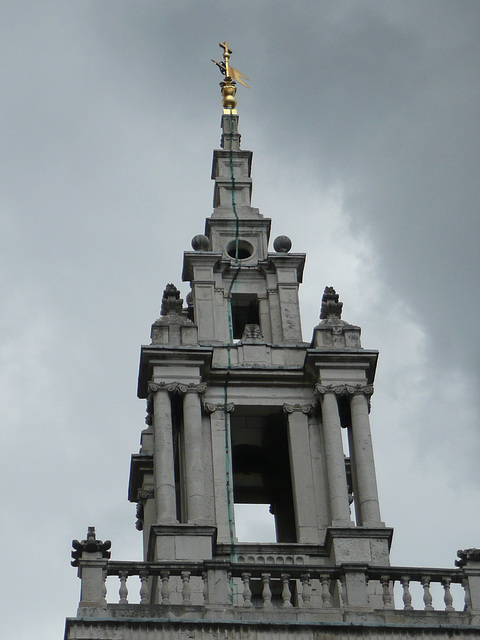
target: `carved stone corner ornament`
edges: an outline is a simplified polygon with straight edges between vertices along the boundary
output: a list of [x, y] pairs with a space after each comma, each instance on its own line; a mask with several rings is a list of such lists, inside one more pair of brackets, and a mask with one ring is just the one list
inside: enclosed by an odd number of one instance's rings
[[180, 298], [180, 292], [173, 283], [168, 283], [163, 293], [161, 309], [161, 315], [164, 316], [172, 314], [181, 315], [182, 311], [183, 299]]
[[143, 488], [137, 490], [137, 502], [143, 501], [147, 501], [146, 500], [154, 497], [154, 492], [153, 488], [147, 489], [143, 489]]
[[314, 409], [314, 405], [310, 404], [304, 405], [300, 405], [299, 403], [293, 404], [295, 405], [285, 403], [283, 406], [283, 411], [287, 414], [291, 414], [294, 412], [301, 412], [306, 415], [310, 415]]
[[102, 552], [102, 558], [109, 559], [111, 555], [109, 550], [111, 547], [111, 541], [107, 540], [105, 542], [96, 539], [95, 527], [88, 527], [87, 535], [86, 539], [81, 541], [75, 540], [72, 541], [73, 551], [71, 552], [72, 560], [71, 564], [76, 567], [79, 565], [79, 561], [82, 559], [83, 553], [89, 553]]
[[457, 552], [458, 560], [455, 560], [455, 566], [459, 567], [463, 567], [471, 562], [477, 563], [480, 562], [480, 549], [474, 548], [470, 548], [463, 550], [458, 550]]
[[320, 319], [326, 319], [332, 317], [341, 318], [343, 303], [339, 301], [339, 296], [333, 287], [326, 286], [324, 292], [321, 305]]
[[263, 340], [263, 336], [259, 324], [246, 324], [244, 330], [242, 337], [242, 341], [249, 340]]

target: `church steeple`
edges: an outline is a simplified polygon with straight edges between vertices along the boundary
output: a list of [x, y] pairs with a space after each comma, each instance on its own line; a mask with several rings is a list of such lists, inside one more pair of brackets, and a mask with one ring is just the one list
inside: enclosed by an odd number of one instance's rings
[[[434, 620], [430, 581], [441, 582], [446, 596], [438, 625], [452, 624], [453, 632], [480, 619], [480, 552], [470, 549], [462, 552], [458, 570], [420, 569], [388, 566], [392, 532], [381, 520], [369, 419], [378, 352], [361, 348], [360, 328], [341, 319], [343, 305], [332, 286], [324, 289], [319, 324], [314, 328], [311, 342], [302, 342], [298, 293], [306, 255], [292, 252], [288, 236], [278, 236], [269, 252], [270, 221], [252, 206], [251, 151], [241, 150], [234, 82], [246, 78], [230, 65], [231, 51], [225, 41], [223, 63], [217, 63], [225, 77], [221, 84], [223, 103], [221, 147], [213, 153], [214, 202], [212, 214], [205, 221], [205, 233], [193, 236], [192, 251], [184, 252], [183, 279], [192, 286], [185, 305], [176, 286], [168, 283], [163, 293], [160, 318], [152, 324], [151, 344], [142, 346], [137, 394], [146, 401], [147, 413], [139, 453], [132, 456], [128, 500], [137, 503], [137, 528], [143, 532], [143, 562], [110, 561], [110, 543], [96, 540], [94, 528], [82, 542], [74, 541], [74, 562], [82, 582], [78, 617], [67, 624], [66, 638], [121, 637], [149, 638], [245, 636], [271, 640], [280, 632], [300, 640], [325, 633], [330, 637], [376, 637], [394, 634], [415, 637]], [[245, 543], [238, 539], [234, 512], [236, 504], [267, 504], [275, 520], [276, 542]], [[412, 611], [409, 580], [421, 581], [425, 612]], [[453, 612], [450, 582], [464, 584], [466, 610]], [[119, 577], [119, 604], [106, 604], [107, 576]], [[140, 604], [128, 603], [127, 577], [140, 577]], [[402, 583], [404, 609], [395, 612], [391, 586], [396, 579]]]
[[[142, 348], [138, 395], [148, 400], [150, 426], [142, 437], [142, 452], [152, 456], [152, 477], [139, 476], [140, 458], [133, 458], [131, 496], [139, 489], [140, 478], [154, 487], [151, 510], [143, 509], [149, 557], [162, 559], [162, 527], [176, 523], [188, 525], [215, 527], [218, 542], [236, 545], [233, 503], [267, 502], [275, 516], [278, 542], [321, 544], [330, 539], [330, 554], [342, 555], [343, 528], [366, 525], [383, 529], [376, 537], [384, 541], [383, 558], [387, 562], [389, 535], [380, 518], [368, 419], [368, 411], [377, 353], [360, 348], [360, 329], [340, 319], [342, 305], [332, 287], [325, 290], [320, 324], [315, 328], [311, 343], [302, 341], [298, 292], [306, 255], [292, 252], [288, 236], [279, 236], [268, 251], [271, 222], [252, 206], [252, 151], [241, 149], [237, 115], [224, 87], [234, 87], [229, 46], [224, 42], [224, 63], [217, 63], [225, 75], [222, 89], [221, 146], [213, 152], [212, 177], [214, 181], [213, 212], [205, 221], [205, 233], [193, 236], [192, 251], [185, 252], [182, 279], [191, 285], [185, 309], [173, 284], [165, 290], [161, 318], [152, 326], [152, 344]], [[341, 429], [348, 430], [351, 453], [342, 444]], [[354, 502], [356, 518], [352, 518], [350, 503]]]
[[[241, 138], [238, 128], [239, 117], [233, 109], [228, 109], [224, 107], [221, 122], [221, 147], [213, 152], [212, 177], [214, 181], [213, 213], [205, 222], [205, 235], [196, 235], [192, 241], [193, 252], [185, 252], [182, 279], [191, 282], [192, 292], [193, 319], [198, 327], [199, 342], [226, 343], [241, 339], [246, 325], [258, 325], [258, 333], [268, 343], [297, 343], [302, 341], [298, 294], [298, 286], [302, 279], [305, 254], [287, 254], [292, 244], [288, 239], [274, 243], [275, 253], [267, 252], [272, 221], [262, 216], [257, 208], [251, 206], [252, 188], [252, 151], [241, 149], [240, 142]], [[221, 85], [223, 97], [226, 84], [233, 87], [234, 81], [227, 76]], [[227, 67], [237, 78], [239, 73], [233, 67], [217, 63], [224, 72]]]

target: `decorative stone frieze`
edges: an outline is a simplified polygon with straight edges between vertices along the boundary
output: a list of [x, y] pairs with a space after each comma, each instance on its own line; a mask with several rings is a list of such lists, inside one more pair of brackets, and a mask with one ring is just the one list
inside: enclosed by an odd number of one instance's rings
[[198, 383], [200, 384], [190, 383], [186, 384], [178, 382], [160, 382], [158, 383], [150, 381], [148, 384], [148, 390], [151, 394], [161, 390], [165, 390], [173, 394], [184, 394], [194, 392], [200, 394], [204, 394], [207, 389], [207, 383]]
[[144, 522], [144, 509], [146, 500], [154, 497], [154, 489], [142, 489], [137, 490], [136, 520], [135, 526], [137, 530], [142, 531]]
[[146, 403], [146, 412], [145, 423], [150, 427], [153, 423], [153, 397], [151, 393], [147, 396]]
[[139, 501], [136, 505], [136, 518], [135, 527], [138, 531], [142, 531], [143, 530], [144, 518], [144, 503]]
[[71, 565], [77, 567], [82, 558], [84, 553], [96, 553], [102, 555], [99, 557], [109, 559], [111, 555], [109, 551], [111, 547], [111, 540], [106, 540], [105, 542], [96, 539], [95, 527], [88, 527], [87, 535], [86, 539], [80, 541], [76, 540], [72, 540], [73, 551], [71, 552], [72, 560]]
[[227, 413], [231, 413], [234, 411], [235, 407], [234, 403], [227, 403], [226, 405], [223, 403], [213, 403], [203, 402], [203, 407], [206, 412], [211, 414], [217, 411], [224, 411]]
[[282, 408], [286, 414], [291, 414], [295, 412], [301, 412], [306, 415], [310, 415], [314, 409], [314, 404], [301, 405], [297, 403], [293, 405], [285, 403]]

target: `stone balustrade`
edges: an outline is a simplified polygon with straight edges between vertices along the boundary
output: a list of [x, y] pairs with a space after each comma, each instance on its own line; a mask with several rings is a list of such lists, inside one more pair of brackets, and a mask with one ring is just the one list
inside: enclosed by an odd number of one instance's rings
[[[297, 609], [309, 612], [355, 608], [363, 601], [365, 610], [402, 610], [407, 613], [422, 610], [426, 612], [459, 612], [467, 614], [472, 611], [469, 583], [473, 577], [466, 575], [463, 569], [444, 569], [401, 567], [376, 567], [354, 564], [343, 564], [337, 567], [300, 565], [258, 564], [220, 560], [193, 562], [124, 562], [105, 559], [78, 560], [80, 576], [86, 575], [89, 585], [82, 584], [82, 593], [89, 592], [88, 602], [80, 601], [80, 608], [108, 608], [107, 602], [136, 608], [146, 605], [204, 607], [208, 605], [223, 605], [242, 610]], [[413, 601], [411, 588], [414, 584], [422, 591], [421, 605]], [[440, 585], [442, 593], [441, 601], [434, 601], [431, 585]], [[459, 585], [461, 594], [457, 593], [454, 601], [452, 585]], [[112, 577], [118, 578], [118, 588], [112, 588]], [[98, 592], [92, 593], [92, 576]], [[368, 584], [375, 585], [374, 596]], [[96, 564], [97, 577], [92, 573]], [[110, 590], [107, 594], [107, 577]]]

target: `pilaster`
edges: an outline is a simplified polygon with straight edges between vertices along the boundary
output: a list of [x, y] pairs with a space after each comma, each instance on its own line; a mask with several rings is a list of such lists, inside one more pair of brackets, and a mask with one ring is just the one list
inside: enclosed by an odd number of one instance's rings
[[319, 544], [319, 538], [316, 514], [316, 506], [313, 499], [314, 493], [314, 482], [311, 461], [311, 451], [309, 439], [309, 415], [312, 410], [312, 405], [290, 405], [286, 404], [282, 407], [288, 418], [288, 433], [291, 475], [297, 537], [297, 543], [306, 543]]

